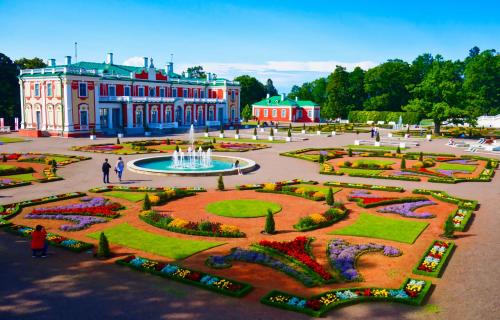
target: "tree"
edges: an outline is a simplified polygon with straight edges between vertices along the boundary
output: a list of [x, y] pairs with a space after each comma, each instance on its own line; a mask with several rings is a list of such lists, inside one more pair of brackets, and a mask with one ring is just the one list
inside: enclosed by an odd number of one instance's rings
[[420, 151], [418, 160], [421, 162], [423, 162], [423, 152], [421, 152]]
[[268, 209], [265, 224], [265, 230], [264, 228], [265, 233], [270, 234], [274, 234], [275, 232], [275, 223], [273, 214], [271, 210], [272, 209]]
[[462, 78], [461, 74], [462, 64], [459, 62], [436, 60], [431, 64], [433, 65], [423, 80], [413, 88], [411, 92], [414, 98], [409, 101], [407, 105], [402, 108], [407, 111], [419, 112], [434, 120], [434, 131], [439, 135], [442, 122], [448, 120], [459, 123], [463, 121], [464, 112], [463, 111]]
[[187, 68], [187, 72], [190, 76], [192, 78], [206, 78], [206, 74], [202, 66], [195, 66]]
[[425, 53], [418, 56], [418, 57], [414, 59], [411, 66], [413, 73], [415, 77], [416, 83], [418, 83], [422, 81], [429, 71], [431, 69], [434, 58], [431, 53]]
[[274, 136], [274, 130], [271, 126], [270, 133], [269, 135], [271, 136]]
[[363, 110], [363, 104], [366, 99], [366, 94], [364, 89], [364, 85], [365, 71], [359, 67], [356, 67], [353, 71], [349, 73], [349, 84], [350, 106], [350, 110]]
[[250, 105], [250, 106], [266, 97], [266, 93], [264, 85], [255, 78], [248, 75], [243, 75], [235, 78], [234, 80], [239, 82], [241, 87], [240, 106], [242, 107], [246, 105]]
[[351, 148], [349, 148], [348, 151], [348, 156], [351, 157], [353, 156], [353, 153]]
[[344, 67], [340, 66], [336, 66], [335, 70], [329, 77], [328, 85], [326, 89], [327, 95], [327, 100], [324, 106], [323, 115], [328, 118], [344, 117], [345, 118], [351, 109], [351, 99], [349, 87], [349, 74]]
[[401, 154], [401, 149], [399, 145], [396, 150], [396, 154]]
[[265, 88], [266, 94], [269, 94], [270, 96], [274, 96], [278, 95], [278, 93], [276, 89], [273, 84], [273, 81], [271, 79], [267, 79], [266, 85], [264, 86]]
[[27, 58], [22, 58], [15, 60], [15, 64], [19, 66], [20, 69], [32, 69], [43, 68], [47, 67], [47, 65], [41, 58], [35, 57], [31, 59]]
[[253, 134], [255, 136], [257, 136], [257, 129], [258, 128], [254, 127]]
[[453, 221], [453, 215], [450, 215], [445, 222], [444, 227], [444, 232], [443, 236], [447, 238], [454, 238], [454, 233], [455, 229]]
[[318, 162], [321, 164], [325, 163], [324, 162], [324, 156], [321, 152], [319, 155]]
[[241, 113], [241, 117], [242, 116], [244, 120], [248, 121], [252, 116], [252, 108], [247, 104], [246, 104]]
[[291, 138], [292, 136], [291, 129], [289, 128], [287, 132], [287, 137]]
[[375, 140], [376, 142], [380, 142], [380, 136], [378, 131], [377, 131]]
[[364, 80], [364, 85], [365, 91], [369, 98], [364, 103], [364, 110], [391, 111], [400, 111], [402, 106], [407, 104], [410, 96], [407, 86], [416, 82], [409, 64], [399, 59], [394, 60], [389, 60], [367, 71]]
[[142, 210], [145, 211], [151, 210], [151, 202], [148, 194], [146, 193], [144, 198], [143, 207], [142, 205]]
[[117, 139], [116, 144], [119, 145], [121, 144], [119, 143], [121, 143], [119, 138], [117, 136]]
[[111, 257], [111, 251], [110, 253], [109, 243], [107, 238], [103, 232], [100, 233], [99, 244], [96, 256], [99, 258], [107, 258]]
[[222, 191], [226, 190], [225, 189], [223, 178], [222, 174], [220, 174], [218, 178], [217, 185], [217, 190]]
[[0, 117], [5, 118], [5, 125], [13, 125], [14, 121], [13, 122], [14, 117], [20, 117], [19, 86], [17, 76], [18, 72], [17, 65], [8, 57], [0, 52]]
[[334, 202], [334, 196], [333, 191], [331, 187], [329, 187], [326, 197], [326, 202], [329, 206], [333, 206]]
[[406, 169], [406, 159], [403, 157], [401, 161], [400, 168], [401, 169]]

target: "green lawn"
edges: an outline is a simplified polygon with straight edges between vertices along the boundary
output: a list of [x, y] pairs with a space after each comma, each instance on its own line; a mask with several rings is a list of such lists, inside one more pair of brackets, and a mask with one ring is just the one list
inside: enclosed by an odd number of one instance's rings
[[71, 158], [59, 156], [49, 156], [46, 158], [49, 158], [55, 160], [59, 163], [59, 162], [63, 162], [71, 159]]
[[[174, 259], [182, 259], [190, 256], [196, 253], [224, 244], [224, 242], [203, 241], [182, 239], [162, 236], [144, 231], [124, 223], [108, 229], [105, 229], [104, 232], [110, 243], [148, 252]], [[86, 235], [92, 238], [99, 239], [100, 231]]]
[[476, 168], [476, 166], [474, 165], [454, 164], [452, 163], [439, 163], [437, 167], [438, 169], [445, 170], [460, 170], [469, 172], [469, 173], [474, 171]]
[[[380, 146], [380, 147], [369, 145], [347, 145], [346, 148], [349, 148], [354, 150], [358, 149], [365, 150], [379, 150], [384, 151], [382, 150], [392, 151], [396, 151], [398, 147], [396, 146]], [[403, 150], [406, 148], [401, 148], [399, 149]]]
[[7, 143], [13, 143], [22, 142], [26, 141], [26, 139], [13, 137], [0, 137], [0, 142]]
[[108, 191], [110, 192], [105, 192], [104, 195], [107, 196], [124, 199], [133, 202], [138, 202], [144, 199], [145, 195], [145, 193], [141, 192], [134, 192], [114, 191]]
[[[308, 191], [315, 191], [315, 192], [319, 191], [326, 195], [328, 191], [329, 187], [325, 186], [318, 185], [302, 184], [296, 184], [298, 185], [293, 185], [293, 187], [303, 188]], [[342, 188], [338, 188], [332, 187], [332, 191], [334, 194], [339, 191], [343, 189]]]
[[242, 218], [246, 218], [261, 217], [266, 215], [269, 208], [274, 213], [281, 211], [281, 205], [271, 202], [258, 200], [246, 199], [239, 199], [237, 200], [228, 200], [209, 203], [206, 207], [207, 211], [213, 214], [227, 217]]
[[360, 174], [377, 175], [383, 172], [385, 170], [369, 169], [350, 168], [339, 168], [338, 171], [343, 173], [350, 174]]
[[425, 229], [428, 225], [428, 222], [412, 221], [382, 217], [365, 213], [361, 213], [357, 221], [348, 226], [329, 233], [330, 234], [355, 236], [390, 240], [405, 243], [412, 244]]
[[391, 160], [373, 159], [358, 159], [360, 160], [356, 160], [352, 163], [356, 164], [361, 165], [391, 165], [395, 163], [395, 161]]
[[17, 167], [13, 165], [12, 165], [0, 165], [0, 171], [9, 169], [13, 169]]
[[24, 181], [32, 181], [37, 180], [33, 175], [32, 173], [27, 173], [23, 174], [20, 174], [3, 176], [1, 177], [5, 179], [10, 179]]

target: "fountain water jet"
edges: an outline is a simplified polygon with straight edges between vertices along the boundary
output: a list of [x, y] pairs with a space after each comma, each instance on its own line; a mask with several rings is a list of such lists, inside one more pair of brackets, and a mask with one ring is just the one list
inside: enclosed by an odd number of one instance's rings
[[197, 152], [194, 145], [195, 140], [194, 135], [194, 127], [192, 124], [190, 128], [189, 134], [190, 148], [189, 146], [186, 155], [179, 147], [179, 151], [174, 151], [172, 158], [172, 164], [169, 168], [181, 169], [212, 168], [212, 157], [210, 147], [205, 153], [200, 146]]

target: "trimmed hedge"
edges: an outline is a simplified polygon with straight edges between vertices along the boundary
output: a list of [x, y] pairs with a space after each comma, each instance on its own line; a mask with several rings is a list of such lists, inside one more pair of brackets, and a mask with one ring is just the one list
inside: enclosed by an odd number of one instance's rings
[[318, 229], [330, 226], [339, 221], [343, 219], [348, 215], [349, 211], [348, 209], [344, 208], [345, 209], [335, 208], [331, 208], [327, 210], [327, 212], [331, 210], [336, 209], [340, 210], [343, 212], [340, 214], [335, 214], [335, 217], [322, 223], [306, 227], [301, 227], [299, 226], [300, 220], [299, 223], [293, 225], [293, 228], [297, 230], [297, 231], [304, 232]]
[[349, 111], [348, 118], [349, 122], [354, 123], [365, 123], [368, 121], [374, 121], [375, 123], [379, 121], [384, 121], [387, 123], [393, 121], [398, 123], [400, 115], [404, 124], [418, 124], [422, 118], [422, 114], [414, 112], [402, 112], [380, 111]]
[[375, 190], [393, 192], [404, 192], [404, 188], [400, 187], [392, 186], [387, 186], [375, 185], [356, 183], [348, 183], [344, 182], [330, 181], [331, 182], [326, 182], [322, 185], [329, 186], [348, 188], [353, 188], [360, 189]]
[[[190, 271], [190, 273], [198, 273], [202, 276], [208, 276], [216, 278], [220, 280], [225, 280], [237, 285], [241, 286], [241, 289], [237, 291], [233, 291], [226, 289], [208, 285], [201, 282], [192, 280], [178, 276], [170, 275], [166, 273], [158, 271], [154, 269], [145, 268], [141, 266], [136, 266], [126, 261], [126, 259], [132, 257], [130, 256], [122, 260], [121, 258], [115, 262], [120, 265], [126, 266], [132, 269], [152, 274], [158, 276], [176, 281], [182, 283], [191, 285], [211, 291], [229, 296], [240, 298], [248, 294], [253, 288], [250, 284], [240, 282], [227, 278], [217, 276], [203, 272], [191, 269], [186, 268], [175, 264], [170, 263], [168, 264], [174, 266]], [[149, 261], [153, 261], [159, 263], [161, 263], [157, 261], [146, 259]], [[138, 258], [140, 257], [134, 256]]]
[[19, 174], [32, 173], [36, 171], [31, 167], [15, 167], [15, 166], [12, 168], [0, 169], [0, 176], [13, 175]]
[[[453, 242], [448, 241], [434, 240], [417, 264], [413, 269], [413, 273], [416, 274], [421, 275], [438, 278], [442, 275], [452, 253], [456, 246]], [[437, 242], [445, 242], [449, 245], [447, 249], [443, 255], [435, 271], [431, 272], [420, 270], [418, 268], [425, 259], [430, 252], [433, 247]]]
[[477, 209], [478, 201], [476, 200], [472, 200], [460, 198], [452, 196], [447, 193], [443, 191], [436, 190], [420, 189], [414, 189], [412, 192], [415, 194], [419, 194], [430, 195], [435, 198], [442, 201], [450, 203], [457, 204], [461, 208], [473, 210]]

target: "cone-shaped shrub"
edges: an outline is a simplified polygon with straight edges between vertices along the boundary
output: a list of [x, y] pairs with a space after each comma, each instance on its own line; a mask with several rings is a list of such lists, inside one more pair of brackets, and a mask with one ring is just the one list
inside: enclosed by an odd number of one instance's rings
[[109, 246], [109, 243], [107, 238], [103, 232], [101, 232], [100, 235], [98, 249], [96, 254], [98, 258], [108, 258], [112, 255], [111, 254]]
[[375, 140], [377, 141], [375, 142], [380, 142], [380, 137], [379, 132], [377, 132]]
[[352, 157], [352, 150], [350, 147], [348, 150], [348, 156], [351, 157]]
[[319, 156], [319, 160], [317, 161], [321, 164], [325, 163], [324, 162], [324, 158], [323, 154], [320, 153]]
[[288, 131], [287, 135], [289, 138], [292, 137], [291, 130], [292, 129], [288, 129]]
[[217, 189], [220, 191], [224, 191], [225, 189], [223, 178], [222, 173], [220, 176], [219, 174], [217, 185]]
[[332, 206], [334, 203], [334, 198], [333, 191], [331, 187], [329, 187], [326, 197], [326, 203], [330, 206]]
[[257, 134], [257, 128], [254, 128], [253, 133], [254, 136], [258, 135]]
[[120, 140], [117, 136], [117, 139], [116, 144], [119, 145], [121, 144]]
[[145, 195], [143, 204], [142, 209], [144, 211], [151, 210], [151, 202], [148, 194], [146, 192], [146, 195]]
[[445, 222], [444, 229], [444, 236], [448, 238], [453, 238], [455, 229], [453, 221], [453, 217], [451, 214]]
[[423, 152], [421, 152], [420, 151], [418, 160], [421, 162], [423, 162]]
[[396, 150], [397, 155], [398, 154], [401, 154], [401, 150], [399, 145]]
[[271, 210], [269, 209], [268, 209], [266, 218], [265, 227], [264, 231], [268, 234], [274, 234], [275, 232], [275, 223], [273, 214]]
[[403, 157], [401, 161], [400, 168], [402, 169], [406, 169], [406, 159]]

